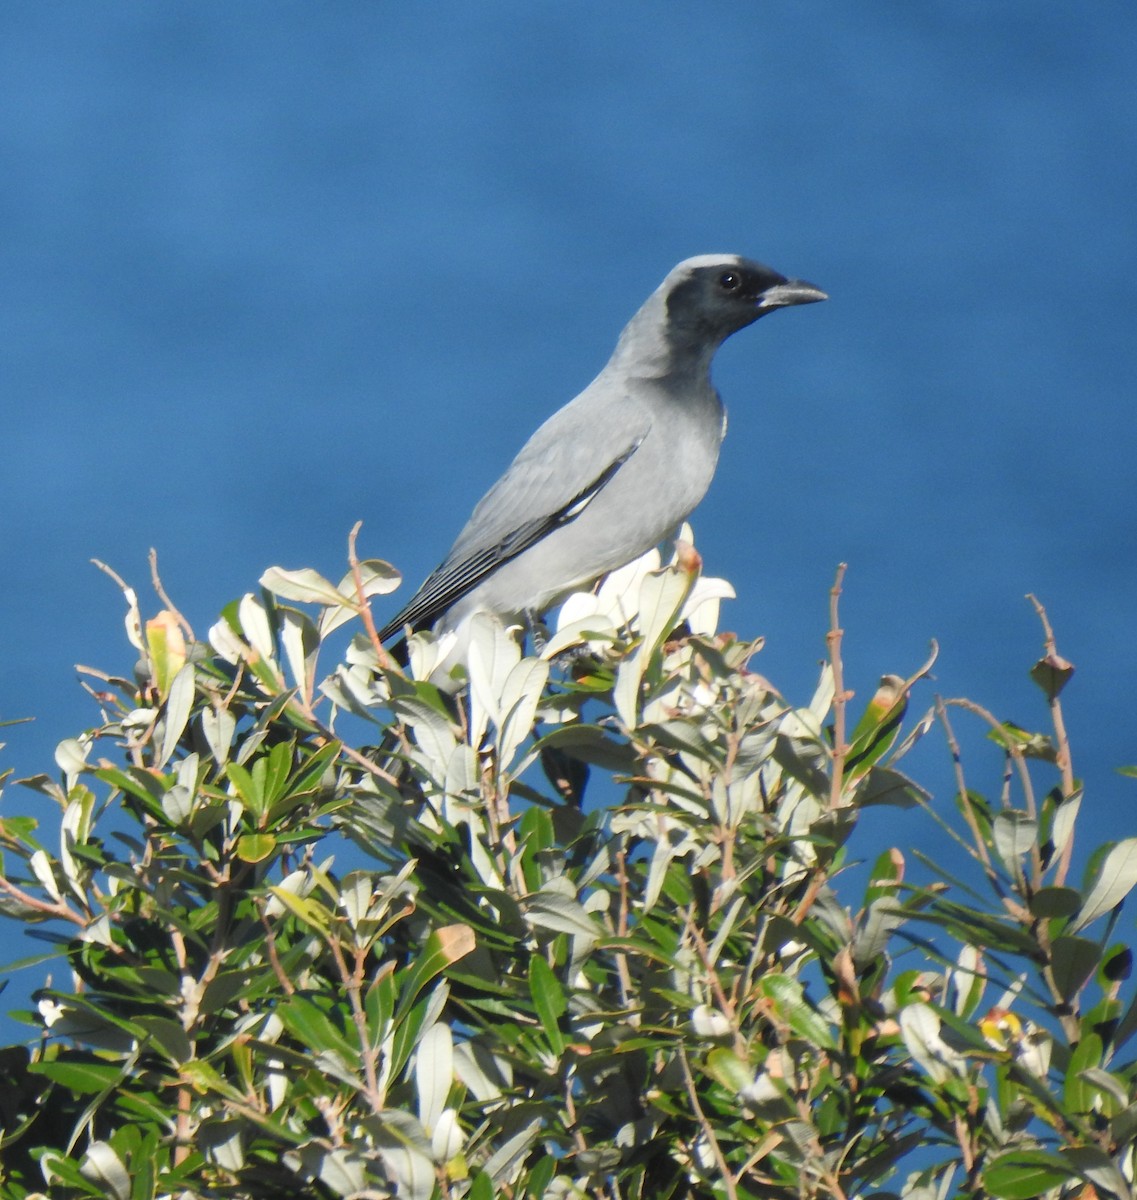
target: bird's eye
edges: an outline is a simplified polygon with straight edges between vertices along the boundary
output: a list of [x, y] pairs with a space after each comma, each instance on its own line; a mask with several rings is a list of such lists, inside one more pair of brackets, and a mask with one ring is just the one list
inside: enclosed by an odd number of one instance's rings
[[741, 278], [737, 273], [728, 271], [722, 274], [719, 278], [719, 285], [724, 291], [731, 292], [737, 291], [741, 285]]

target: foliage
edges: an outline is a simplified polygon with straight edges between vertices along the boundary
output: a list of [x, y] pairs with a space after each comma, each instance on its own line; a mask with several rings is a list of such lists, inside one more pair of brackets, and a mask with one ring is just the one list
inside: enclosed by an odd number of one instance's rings
[[[48, 845], [30, 816], [0, 818], [2, 914], [54, 939], [71, 984], [38, 992], [33, 1038], [2, 1049], [0, 1197], [513, 1197], [1130, 1197], [1137, 1123], [1129, 947], [1115, 938], [1119, 906], [1137, 879], [1137, 838], [1099, 849], [1080, 887], [1069, 880], [1078, 793], [1058, 698], [1071, 670], [1052, 644], [1033, 672], [1052, 714], [1052, 737], [1004, 724], [969, 702], [939, 700], [902, 734], [912, 679], [890, 675], [848, 732], [835, 585], [827, 662], [812, 700], [794, 706], [750, 667], [760, 644], [714, 632], [723, 583], [701, 578], [689, 544], [665, 567], [650, 556], [565, 605], [558, 628], [532, 657], [491, 618], [476, 619], [464, 693], [449, 696], [429, 682], [443, 649], [416, 634], [406, 671], [375, 641], [367, 600], [398, 583], [387, 565], [354, 558], [338, 587], [311, 571], [272, 570], [199, 641], [161, 590], [162, 611], [146, 622], [129, 587], [127, 630], [141, 658], [132, 677], [93, 676], [101, 724], [58, 748], [58, 774], [25, 780], [60, 806], [59, 845]], [[929, 797], [897, 767], [917, 741], [938, 729], [956, 755], [958, 821], [944, 824], [940, 862], [858, 845], [858, 819], [871, 806], [929, 806]], [[1007, 763], [1001, 795], [988, 799], [967, 786], [952, 727], [962, 711], [987, 723]], [[327, 679], [318, 672], [319, 651], [350, 620], [359, 629]]]

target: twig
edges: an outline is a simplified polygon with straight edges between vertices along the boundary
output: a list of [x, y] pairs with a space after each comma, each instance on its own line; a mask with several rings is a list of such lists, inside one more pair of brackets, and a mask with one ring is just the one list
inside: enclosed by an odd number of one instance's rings
[[988, 874], [993, 872], [987, 847], [971, 807], [964, 774], [960, 746], [954, 734], [942, 697], [937, 694], [934, 701], [936, 715], [944, 731], [952, 758], [955, 780], [960, 799], [960, 804], [972, 835], [976, 851], [981, 859]]
[[295, 985], [285, 970], [279, 956], [276, 944], [275, 932], [267, 918], [266, 904], [259, 896], [255, 901], [255, 906], [259, 920], [265, 932], [265, 943], [269, 961], [275, 975], [286, 995], [290, 996], [294, 994], [296, 990]]
[[82, 927], [87, 926], [87, 919], [62, 902], [52, 903], [39, 900], [0, 875], [0, 889], [19, 903], [46, 915], [70, 921]]
[[[616, 875], [619, 891], [619, 907], [615, 932], [618, 938], [627, 938], [629, 929], [629, 903], [628, 880], [625, 842], [620, 842], [616, 851]], [[614, 955], [615, 966], [622, 1008], [630, 1010], [633, 986], [626, 953], [621, 950]], [[628, 1020], [633, 1027], [638, 1027], [642, 1021], [640, 1011], [630, 1013]]]
[[[985, 720], [1000, 737], [1011, 762], [1019, 776], [1028, 815], [1033, 819], [1037, 819], [1037, 806], [1028, 767], [1021, 748], [1004, 730], [1004, 726], [989, 710], [970, 700], [962, 698], [943, 701], [945, 705], [959, 707], [971, 712]], [[1042, 873], [1041, 852], [1036, 839], [1031, 846], [1032, 880], [1037, 881], [1041, 879]]]
[[390, 669], [395, 665], [393, 660], [379, 638], [363, 583], [359, 560], [356, 549], [357, 538], [362, 526], [362, 521], [357, 521], [350, 532], [348, 542], [348, 556], [359, 607], [358, 611], [378, 660], [383, 669]]
[[[1070, 743], [1058, 694], [1056, 690], [1048, 699], [1056, 745], [1056, 763], [1060, 771], [1063, 797], [1068, 801], [1075, 795], [1077, 788], [1073, 772]], [[1059, 662], [1064, 662], [1058, 652], [1055, 637], [1044, 606], [1032, 593], [1028, 593], [1027, 598], [1034, 608], [1043, 627], [1046, 658]], [[1055, 885], [1062, 886], [1068, 873], [1073, 850], [1073, 836], [1072, 831], [1061, 852], [1055, 878]]]
[[1037, 806], [1035, 800], [1033, 786], [1021, 747], [1006, 732], [1003, 724], [987, 709], [973, 701], [963, 698], [953, 698], [942, 702], [947, 706], [959, 707], [980, 717], [998, 734], [1018, 773], [1023, 790], [1028, 813], [1033, 817], [1037, 815]]
[[678, 1045], [678, 1055], [684, 1077], [686, 1088], [695, 1116], [710, 1147], [720, 1173], [728, 1197], [732, 1200], [738, 1200], [738, 1194], [734, 1179], [711, 1125], [704, 1113], [699, 1102], [697, 1091], [684, 1046]]
[[152, 585], [156, 593], [168, 611], [172, 613], [178, 623], [184, 630], [186, 635], [190, 641], [196, 641], [192, 628], [188, 621], [170, 599], [165, 590], [158, 573], [157, 550], [152, 547], [149, 551], [148, 559], [150, 567]]
[[833, 711], [834, 715], [833, 731], [832, 772], [829, 806], [833, 809], [840, 807], [845, 759], [850, 748], [846, 742], [846, 707], [848, 696], [844, 688], [841, 646], [843, 632], [839, 624], [839, 600], [847, 564], [839, 563], [837, 569], [834, 583], [830, 591], [829, 626], [826, 640], [834, 687]]

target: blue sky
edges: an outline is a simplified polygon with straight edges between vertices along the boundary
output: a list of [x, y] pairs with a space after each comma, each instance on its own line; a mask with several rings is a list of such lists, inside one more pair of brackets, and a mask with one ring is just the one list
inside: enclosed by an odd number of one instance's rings
[[[7, 730], [7, 763], [21, 775], [51, 768], [54, 743], [97, 720], [72, 664], [129, 671], [120, 596], [87, 560], [103, 558], [146, 594], [148, 547], [157, 547], [165, 586], [200, 632], [269, 565], [313, 566], [338, 579], [350, 525], [363, 519], [362, 551], [395, 562], [413, 587], [444, 553], [471, 507], [536, 425], [591, 380], [625, 321], [677, 260], [698, 252], [737, 251], [824, 286], [831, 302], [778, 315], [731, 340], [715, 367], [731, 421], [718, 476], [693, 521], [707, 570], [737, 586], [723, 626], [768, 639], [759, 667], [794, 700], [807, 700], [823, 652], [828, 588], [838, 561], [849, 562], [844, 609], [848, 681], [866, 700], [881, 673], [914, 670], [934, 636], [943, 647], [935, 686], [1031, 727], [1045, 725], [1045, 704], [1026, 676], [1042, 638], [1023, 593], [1039, 594], [1078, 673], [1065, 696], [1077, 771], [1087, 779], [1082, 846], [1134, 832], [1137, 785], [1113, 769], [1137, 761], [1133, 693], [1137, 521], [1133, 421], [1137, 352], [1137, 100], [1132, 62], [1137, 10], [1121, 3], [952, 2], [580, 4], [217, 3], [75, 2], [0, 9], [0, 294], [5, 582], [0, 591], [0, 719], [37, 718]], [[974, 787], [997, 787], [998, 756], [979, 748]], [[951, 788], [945, 750], [924, 751], [925, 777]], [[36, 811], [38, 798], [10, 787], [4, 811]]]

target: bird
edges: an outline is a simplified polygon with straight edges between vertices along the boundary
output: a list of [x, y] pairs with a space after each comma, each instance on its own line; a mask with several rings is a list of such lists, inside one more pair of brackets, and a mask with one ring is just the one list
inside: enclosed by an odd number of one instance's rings
[[457, 634], [446, 661], [447, 672], [462, 658], [464, 625], [475, 612], [495, 613], [503, 622], [533, 628], [536, 617], [613, 570], [631, 562], [672, 534], [702, 499], [712, 480], [726, 428], [726, 412], [710, 375], [712, 359], [725, 339], [776, 309], [829, 299], [816, 285], [785, 276], [763, 264], [734, 254], [707, 254], [686, 259], [673, 268], [626, 325], [607, 364], [582, 392], [546, 420], [523, 446], [504, 473], [478, 503], [444, 559], [397, 614], [377, 632], [384, 643], [398, 634], [432, 627], [436, 635]]

